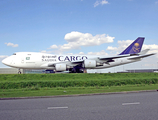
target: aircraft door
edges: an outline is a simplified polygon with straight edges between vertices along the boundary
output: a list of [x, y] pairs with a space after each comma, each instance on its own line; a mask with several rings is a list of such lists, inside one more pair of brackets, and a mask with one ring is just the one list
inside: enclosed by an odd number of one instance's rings
[[21, 63], [24, 63], [24, 57], [21, 58]]

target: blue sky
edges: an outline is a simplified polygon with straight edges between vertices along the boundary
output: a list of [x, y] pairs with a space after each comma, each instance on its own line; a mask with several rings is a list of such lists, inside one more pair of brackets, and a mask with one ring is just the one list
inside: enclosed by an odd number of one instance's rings
[[[0, 5], [0, 61], [6, 57], [16, 52], [24, 51], [37, 52], [43, 52], [55, 54], [88, 54], [109, 55], [113, 55], [123, 51], [124, 48], [123, 45], [127, 46], [129, 44], [138, 37], [145, 37], [145, 48], [150, 48], [152, 52], [158, 52], [158, 41], [157, 37], [158, 33], [158, 0], [1, 0]], [[146, 65], [151, 63], [151, 58], [155, 65], [157, 64], [157, 55], [148, 59], [147, 58]], [[5, 67], [1, 62], [0, 67]], [[102, 41], [98, 41], [99, 38], [103, 39]], [[91, 39], [91, 43], [87, 41], [85, 41]], [[151, 68], [151, 65], [147, 66]], [[143, 60], [141, 64], [143, 64]]]

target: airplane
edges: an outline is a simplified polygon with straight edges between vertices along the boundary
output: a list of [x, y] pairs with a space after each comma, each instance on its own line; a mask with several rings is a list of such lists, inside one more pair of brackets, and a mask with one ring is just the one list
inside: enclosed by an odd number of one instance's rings
[[71, 73], [82, 73], [88, 69], [101, 69], [108, 68], [121, 65], [135, 62], [140, 61], [144, 58], [153, 55], [155, 55], [155, 53], [147, 54], [146, 53], [150, 50], [148, 49], [141, 51], [142, 46], [145, 38], [143, 37], [138, 37], [133, 43], [126, 48], [123, 52], [118, 55], [109, 57], [105, 56], [98, 56], [78, 55], [62, 55], [50, 54], [34, 52], [18, 52], [4, 59], [2, 62], [4, 64], [11, 67], [18, 68], [19, 70], [19, 72], [17, 73], [21, 74], [20, 68], [21, 69], [44, 69], [48, 71], [50, 70], [51, 71], [52, 70], [56, 72], [61, 71], [59, 72], [68, 71]]

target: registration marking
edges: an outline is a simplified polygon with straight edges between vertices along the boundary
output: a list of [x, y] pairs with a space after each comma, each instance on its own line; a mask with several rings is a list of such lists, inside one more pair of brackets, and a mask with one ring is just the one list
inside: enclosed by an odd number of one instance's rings
[[50, 110], [51, 109], [68, 109], [67, 105], [66, 107], [50, 107], [46, 108]]
[[132, 103], [122, 103], [122, 105], [139, 105], [141, 103], [139, 102], [136, 102]]

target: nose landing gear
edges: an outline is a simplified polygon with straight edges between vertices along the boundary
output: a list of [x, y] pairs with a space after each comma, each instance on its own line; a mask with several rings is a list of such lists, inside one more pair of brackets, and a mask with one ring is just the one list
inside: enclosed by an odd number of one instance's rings
[[21, 72], [19, 68], [18, 74], [21, 74]]

